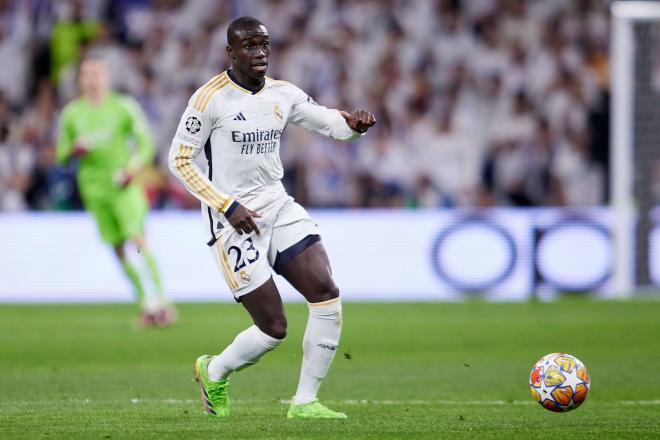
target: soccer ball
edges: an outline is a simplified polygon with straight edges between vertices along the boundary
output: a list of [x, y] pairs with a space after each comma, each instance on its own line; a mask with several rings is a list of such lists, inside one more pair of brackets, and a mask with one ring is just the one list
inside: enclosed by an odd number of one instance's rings
[[548, 410], [556, 412], [566, 412], [575, 409], [585, 401], [590, 387], [590, 379], [585, 365], [578, 359], [570, 354], [562, 353], [552, 353], [541, 358], [534, 366], [531, 372], [529, 381], [531, 394], [536, 401]]

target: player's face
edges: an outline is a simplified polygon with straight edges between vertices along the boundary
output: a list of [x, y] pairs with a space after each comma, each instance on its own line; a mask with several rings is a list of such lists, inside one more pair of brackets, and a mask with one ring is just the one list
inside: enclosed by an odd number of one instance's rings
[[80, 67], [79, 80], [80, 88], [83, 94], [102, 94], [107, 91], [109, 85], [107, 68], [103, 62], [99, 60], [89, 60], [83, 62]]
[[232, 55], [234, 67], [238, 69], [247, 76], [254, 79], [263, 78], [266, 74], [270, 52], [270, 43], [268, 33], [264, 26], [259, 26], [248, 30], [241, 30], [236, 33], [238, 37], [230, 47], [230, 57]]

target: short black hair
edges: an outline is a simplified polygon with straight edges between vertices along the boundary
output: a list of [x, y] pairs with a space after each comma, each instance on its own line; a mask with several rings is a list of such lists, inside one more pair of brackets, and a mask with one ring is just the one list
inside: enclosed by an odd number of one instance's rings
[[250, 16], [242, 16], [232, 21], [229, 26], [227, 30], [227, 43], [231, 45], [233, 41], [237, 36], [237, 32], [244, 29], [249, 28], [254, 28], [260, 26], [264, 26], [262, 22], [255, 18]]

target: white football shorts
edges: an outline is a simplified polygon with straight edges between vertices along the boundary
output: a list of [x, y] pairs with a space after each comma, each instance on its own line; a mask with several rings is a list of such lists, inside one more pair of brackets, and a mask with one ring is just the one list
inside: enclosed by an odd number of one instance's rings
[[258, 288], [272, 276], [271, 268], [279, 274], [279, 269], [312, 244], [320, 240], [318, 226], [311, 218], [305, 209], [290, 197], [286, 197], [284, 200], [272, 203], [260, 211], [261, 217], [253, 219], [260, 230], [260, 235], [253, 233], [240, 235], [231, 225], [227, 225], [218, 235], [216, 241], [210, 248], [216, 262], [236, 300], [240, 302], [240, 297]]

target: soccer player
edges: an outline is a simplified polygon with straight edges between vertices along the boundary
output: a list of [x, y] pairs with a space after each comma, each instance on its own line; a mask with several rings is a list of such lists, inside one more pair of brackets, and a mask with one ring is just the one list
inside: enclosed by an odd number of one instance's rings
[[[281, 298], [272, 277], [271, 268], [290, 282], [308, 300], [309, 316], [303, 343], [304, 354], [298, 387], [287, 414], [287, 418], [346, 418], [345, 414], [331, 410], [318, 401], [317, 393], [334, 357], [340, 337], [342, 308], [338, 289], [333, 280], [327, 255], [322, 244], [317, 226], [304, 209], [287, 194], [281, 182], [283, 171], [279, 154], [281, 134], [288, 122], [334, 139], [347, 141], [357, 138], [376, 122], [374, 116], [363, 109], [350, 114], [317, 105], [309, 96], [292, 84], [266, 77], [270, 50], [269, 35], [264, 25], [253, 17], [241, 17], [231, 23], [227, 32], [227, 52], [231, 60], [231, 68], [211, 79], [193, 94], [181, 119], [170, 150], [169, 165], [172, 172], [201, 203], [210, 249], [236, 300], [244, 305], [255, 323], [242, 332], [217, 356], [201, 355], [194, 364], [204, 409], [213, 416], [229, 416], [228, 379], [230, 374], [256, 363], [263, 355], [277, 347], [286, 336], [287, 323]], [[204, 174], [193, 161], [204, 150], [209, 170]]]
[[[136, 101], [111, 91], [107, 66], [102, 59], [91, 56], [81, 62], [79, 70], [79, 84], [81, 96], [66, 105], [61, 115], [56, 152], [57, 160], [63, 164], [77, 159], [77, 182], [84, 206], [95, 218], [103, 241], [111, 245], [127, 277], [132, 284], [141, 308], [141, 314], [136, 323], [143, 326], [157, 325], [166, 326], [176, 321], [176, 312], [164, 294], [160, 276], [156, 261], [146, 244], [143, 231], [148, 206], [143, 187], [133, 179], [138, 171], [154, 159], [155, 149], [144, 115]], [[135, 244], [143, 260], [140, 268], [136, 267], [128, 257], [125, 246], [130, 240]]]

